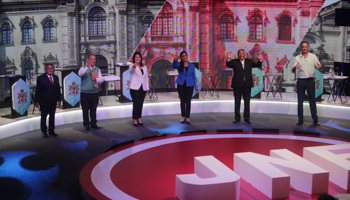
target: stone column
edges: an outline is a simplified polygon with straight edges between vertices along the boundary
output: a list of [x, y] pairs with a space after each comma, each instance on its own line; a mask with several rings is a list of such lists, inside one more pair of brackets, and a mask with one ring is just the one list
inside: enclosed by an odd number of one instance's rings
[[189, 59], [191, 61], [199, 61], [200, 57], [200, 48], [199, 37], [200, 33], [199, 18], [199, 12], [198, 1], [194, 2], [190, 2], [188, 14], [189, 18], [188, 37], [187, 39], [188, 45], [188, 52], [190, 56]]
[[116, 28], [117, 30], [117, 35], [116, 39], [117, 43], [117, 63], [122, 62], [126, 62], [128, 58], [127, 57], [127, 21], [126, 4], [121, 4], [116, 8], [118, 9], [117, 24]]
[[210, 47], [211, 43], [210, 30], [211, 19], [212, 15], [211, 8], [210, 2], [211, 4], [211, 0], [201, 0], [199, 4], [199, 27], [198, 25], [199, 33], [199, 44], [200, 48], [199, 57], [200, 68], [203, 69], [209, 68], [210, 58]]

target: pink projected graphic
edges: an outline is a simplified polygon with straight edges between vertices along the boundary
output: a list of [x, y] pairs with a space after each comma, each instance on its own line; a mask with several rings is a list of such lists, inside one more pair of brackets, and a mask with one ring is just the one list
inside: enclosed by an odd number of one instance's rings
[[[334, 0], [265, 0], [224, 1], [220, 0], [183, 0], [121, 1], [95, 0], [79, 1], [67, 0], [40, 4], [40, 11], [36, 10], [38, 1], [21, 1], [8, 0], [1, 3], [0, 24], [0, 75], [11, 74], [25, 75], [29, 84], [34, 87], [37, 75], [43, 73], [45, 63], [52, 63], [56, 68], [69, 69], [86, 65], [87, 57], [91, 53], [96, 55], [98, 65], [104, 74], [120, 75], [118, 64], [127, 62], [135, 50], [141, 51], [150, 70], [158, 79], [156, 88], [174, 87], [174, 77], [170, 77], [170, 83], [168, 83], [167, 69], [175, 53], [185, 49], [189, 54], [189, 61], [195, 61], [202, 72], [207, 71], [220, 74], [219, 89], [229, 89], [232, 71], [225, 69], [225, 54], [232, 51], [235, 56], [239, 48], [244, 48], [249, 57], [254, 58], [260, 51], [264, 56], [263, 71], [264, 75], [283, 71], [282, 92], [294, 92], [295, 74], [291, 73], [292, 57], [300, 52], [299, 44], [302, 39], [310, 43], [310, 52], [316, 54], [320, 61], [323, 69], [322, 73], [334, 72], [334, 62], [343, 62], [350, 63], [350, 34], [349, 27], [335, 26], [335, 8], [350, 8], [348, 1]], [[118, 82], [111, 81], [102, 86], [101, 96], [119, 91]], [[10, 96], [7, 84], [1, 78], [0, 90], [5, 91], [0, 97], [0, 102]]]
[[190, 61], [198, 62], [201, 72], [207, 71], [222, 74], [219, 85], [220, 89], [229, 89], [229, 82], [232, 71], [226, 70], [225, 59], [226, 53], [231, 52], [236, 55], [238, 49], [245, 49], [248, 57], [256, 60], [260, 51], [264, 55], [263, 73], [280, 73], [284, 71], [285, 76], [291, 75], [290, 70], [284, 70], [289, 65], [294, 53], [323, 5], [324, 0], [299, 1], [295, 0], [285, 1], [253, 1], [249, 0], [241, 1], [225, 1], [203, 0], [196, 1], [184, 0], [170, 0], [165, 3], [150, 27], [141, 40], [137, 48], [144, 56], [147, 66], [151, 66], [151, 72], [159, 75], [159, 88], [164, 88], [166, 84], [168, 66], [174, 58], [174, 54], [184, 50], [188, 52]]

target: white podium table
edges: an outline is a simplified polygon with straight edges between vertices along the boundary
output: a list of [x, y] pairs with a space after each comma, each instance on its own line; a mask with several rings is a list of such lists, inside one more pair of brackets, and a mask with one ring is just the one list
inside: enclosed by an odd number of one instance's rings
[[[106, 92], [106, 96], [108, 96], [108, 82], [111, 82], [120, 81], [120, 77], [116, 75], [108, 74], [109, 75], [104, 75], [102, 76], [105, 82], [106, 82], [105, 87]], [[116, 88], [115, 86], [114, 89]]]

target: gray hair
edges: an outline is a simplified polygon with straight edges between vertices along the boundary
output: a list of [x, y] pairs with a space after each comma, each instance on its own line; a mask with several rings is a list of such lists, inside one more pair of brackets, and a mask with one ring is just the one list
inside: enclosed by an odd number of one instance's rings
[[50, 63], [45, 65], [45, 71], [48, 67], [49, 66], [53, 66], [51, 67], [55, 68], [53, 64]]

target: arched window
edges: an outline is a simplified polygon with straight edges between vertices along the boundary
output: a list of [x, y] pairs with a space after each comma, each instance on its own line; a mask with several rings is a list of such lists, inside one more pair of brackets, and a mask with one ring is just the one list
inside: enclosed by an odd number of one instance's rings
[[32, 42], [33, 40], [33, 27], [31, 22], [28, 21], [24, 23], [23, 26], [23, 42]]
[[250, 18], [249, 23], [249, 39], [254, 40], [259, 40], [263, 38], [263, 24], [262, 17], [259, 15], [254, 15]]
[[228, 15], [223, 15], [220, 19], [220, 33], [221, 39], [233, 39], [234, 37], [234, 20], [232, 16]]
[[11, 27], [9, 23], [5, 23], [2, 27], [2, 43], [5, 44], [10, 44], [11, 42]]
[[88, 30], [89, 36], [105, 36], [106, 34], [106, 15], [104, 9], [103, 9], [100, 7], [95, 7], [91, 9], [88, 15], [88, 24], [89, 32]]
[[166, 36], [171, 35], [172, 35], [173, 25], [173, 10], [170, 4], [168, 3], [166, 3], [163, 7], [162, 9], [155, 20], [155, 22], [153, 26], [152, 27], [152, 35]]
[[55, 38], [55, 28], [53, 20], [47, 20], [44, 25], [44, 40], [47, 41], [54, 40]]
[[291, 28], [292, 30], [291, 23], [291, 18], [287, 16], [282, 16], [281, 18], [280, 16], [278, 23], [279, 31], [278, 40], [291, 41], [292, 38], [291, 33]]
[[26, 61], [25, 66], [25, 72], [26, 80], [30, 80], [33, 76], [34, 72], [33, 67], [33, 62], [31, 60], [27, 60], [29, 61]]
[[102, 74], [107, 74], [109, 73], [108, 66], [108, 62], [106, 58], [102, 55], [96, 55], [96, 65], [99, 69], [100, 68]]
[[154, 19], [152, 16], [147, 16], [142, 20], [142, 24], [144, 31], [144, 33], [148, 30], [150, 26], [151, 26]]

